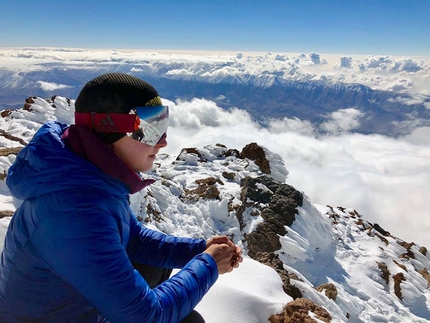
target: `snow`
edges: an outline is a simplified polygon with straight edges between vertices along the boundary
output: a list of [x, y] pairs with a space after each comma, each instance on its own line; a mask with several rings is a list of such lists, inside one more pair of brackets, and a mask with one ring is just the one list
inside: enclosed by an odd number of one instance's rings
[[[361, 215], [354, 209], [313, 203], [304, 191], [303, 205], [297, 209], [296, 219], [285, 235], [280, 238], [282, 248], [276, 252], [289, 273], [297, 277], [290, 280], [306, 297], [329, 312], [333, 322], [430, 322], [430, 293], [427, 280], [418, 272], [430, 266], [429, 256], [421, 253], [417, 244], [410, 246], [413, 257], [404, 257], [407, 252], [404, 241], [394, 235], [382, 235]], [[283, 292], [282, 282], [275, 270], [248, 257], [246, 244], [243, 239], [244, 233], [250, 232], [263, 219], [249, 208], [244, 213], [245, 228], [241, 230], [233, 209], [240, 204], [240, 180], [247, 176], [255, 177], [263, 175], [254, 162], [233, 157], [220, 157], [227, 148], [214, 144], [195, 148], [201, 156], [183, 151], [176, 154], [159, 154], [154, 167], [147, 175], [156, 179], [156, 183], [131, 196], [131, 208], [147, 227], [174, 235], [207, 238], [220, 234], [227, 234], [237, 244], [243, 248], [245, 258], [240, 267], [231, 273], [220, 276], [217, 282], [197, 307], [208, 323], [222, 322], [253, 323], [268, 322], [269, 316], [282, 312], [283, 307], [293, 299]], [[0, 128], [15, 136], [28, 141], [40, 125], [47, 120], [60, 120], [67, 123], [72, 121], [73, 101], [70, 107], [65, 99], [58, 96], [55, 100], [56, 109], [40, 99], [35, 100], [32, 111], [19, 110], [0, 120]], [[216, 185], [220, 193], [219, 199], [183, 199], [186, 192], [196, 187], [195, 180], [211, 177], [220, 180]], [[273, 172], [270, 176], [276, 181], [289, 184], [288, 171], [281, 157], [264, 147]], [[12, 199], [3, 179], [0, 183], [0, 211], [14, 211], [21, 201]], [[323, 283], [331, 283], [338, 289], [335, 301], [315, 289]], [[393, 276], [401, 272], [406, 280], [401, 283], [402, 299], [395, 296]], [[3, 242], [10, 218], [4, 216], [0, 221], [0, 248]], [[13, 155], [0, 158], [0, 174], [14, 162]], [[0, 147], [15, 147], [20, 146], [16, 141], [0, 136]], [[389, 284], [382, 277], [379, 265], [385, 263], [389, 271]], [[228, 180], [222, 176], [223, 172], [234, 173], [234, 178]], [[259, 185], [262, 191], [269, 190], [265, 185]], [[147, 209], [157, 211], [147, 213]]]
[[231, 322], [234, 323], [251, 323], [266, 322], [270, 316], [276, 313], [281, 313], [284, 305], [293, 300], [290, 296], [286, 295], [282, 288], [282, 282], [280, 278], [273, 269], [249, 258], [245, 258], [240, 267], [229, 274], [222, 275], [214, 286], [208, 293], [203, 300], [196, 308], [205, 318], [207, 323]]

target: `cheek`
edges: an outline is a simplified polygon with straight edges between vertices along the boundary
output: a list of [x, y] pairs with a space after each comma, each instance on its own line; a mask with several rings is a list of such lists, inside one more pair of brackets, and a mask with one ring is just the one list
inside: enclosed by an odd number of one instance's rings
[[125, 138], [120, 144], [114, 145], [114, 150], [117, 156], [121, 159], [132, 169], [137, 172], [142, 172], [150, 170], [152, 166], [154, 159], [152, 155], [154, 154], [154, 148], [141, 143], [130, 138]]
[[134, 155], [133, 153], [132, 163], [132, 167], [137, 171], [142, 171], [142, 172], [150, 170], [155, 159], [154, 156], [151, 155], [149, 151], [136, 150]]

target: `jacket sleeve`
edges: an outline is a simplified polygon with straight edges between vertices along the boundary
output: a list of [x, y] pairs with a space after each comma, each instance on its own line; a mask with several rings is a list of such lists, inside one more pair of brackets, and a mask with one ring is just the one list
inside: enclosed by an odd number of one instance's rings
[[146, 228], [141, 225], [133, 215], [130, 221], [130, 239], [127, 248], [130, 260], [154, 266], [166, 268], [181, 268], [196, 255], [204, 251], [206, 247], [206, 242], [202, 239], [169, 236], [163, 233]]
[[[117, 222], [109, 212], [103, 212], [98, 208], [85, 206], [85, 212], [79, 211], [80, 206], [74, 205], [74, 210], [70, 210], [67, 205], [63, 205], [64, 210], [46, 217], [41, 221], [32, 237], [32, 242], [36, 249], [51, 267], [53, 271], [77, 290], [111, 323], [144, 322], [172, 323], [181, 321], [197, 304], [208, 290], [215, 282], [218, 276], [217, 266], [214, 260], [210, 255], [202, 253], [195, 256], [174, 276], [156, 288], [151, 290], [146, 282], [132, 266], [130, 262], [119, 231]], [[163, 244], [165, 239], [170, 244], [169, 238], [158, 239], [158, 234], [149, 231], [145, 233], [142, 241], [147, 242], [156, 236], [160, 247], [150, 250], [155, 253], [165, 250]], [[149, 248], [153, 248], [158, 244], [154, 243]]]

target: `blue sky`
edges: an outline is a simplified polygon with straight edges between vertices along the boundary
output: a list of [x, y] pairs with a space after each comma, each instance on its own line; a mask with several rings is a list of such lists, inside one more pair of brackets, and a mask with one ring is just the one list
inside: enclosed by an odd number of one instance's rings
[[86, 48], [151, 49], [286, 52], [310, 52], [344, 54], [361, 54], [430, 56], [430, 0], [246, 0], [181, 0], [154, 1], [136, 0], [85, 0], [63, 1], [45, 0], [40, 1], [28, 0], [0, 0], [0, 47], [26, 46], [79, 47]]

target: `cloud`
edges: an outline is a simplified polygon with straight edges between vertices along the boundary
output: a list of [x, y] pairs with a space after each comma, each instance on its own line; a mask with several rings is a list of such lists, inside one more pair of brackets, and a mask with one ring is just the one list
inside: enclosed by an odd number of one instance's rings
[[167, 72], [166, 75], [172, 75], [187, 76], [194, 75], [194, 73], [186, 69], [175, 69]]
[[314, 64], [324, 64], [328, 63], [326, 61], [321, 59], [320, 54], [313, 52], [312, 51], [309, 55], [309, 57]]
[[404, 71], [408, 72], [415, 73], [423, 69], [422, 65], [423, 65], [424, 62], [422, 61], [416, 62], [418, 61], [414, 61], [411, 59], [406, 59], [402, 61], [397, 63], [396, 66], [400, 71]]
[[301, 120], [298, 118], [286, 118], [281, 119], [271, 119], [268, 124], [268, 128], [271, 133], [279, 134], [281, 133], [292, 132], [303, 135], [314, 135], [315, 129], [311, 122], [305, 120]]
[[240, 75], [241, 73], [240, 69], [236, 68], [238, 67], [227, 66], [223, 66], [218, 68], [207, 71], [204, 71], [201, 75], [202, 77], [206, 77], [221, 76], [221, 77], [228, 76], [233, 76]]
[[388, 90], [390, 90], [396, 92], [402, 92], [409, 89], [413, 87], [414, 84], [412, 80], [402, 78], [397, 80], [395, 80], [390, 86], [389, 84]]
[[340, 60], [340, 66], [346, 68], [351, 68], [353, 59], [351, 58], [353, 57], [341, 57]]
[[343, 132], [347, 132], [359, 127], [360, 124], [358, 119], [364, 115], [360, 110], [353, 108], [349, 108], [347, 109], [341, 109], [332, 113], [331, 112], [330, 120], [321, 124], [320, 127], [323, 131], [333, 134], [337, 134]]
[[332, 118], [339, 130], [342, 126], [345, 131], [340, 134], [320, 137], [312, 135], [312, 125], [297, 119], [286, 119], [270, 122], [267, 129], [253, 122], [246, 112], [234, 109], [227, 111], [206, 100], [195, 99], [187, 102], [167, 102], [172, 105], [172, 124], [168, 134], [169, 145], [164, 149], [167, 153], [176, 154], [184, 147], [202, 147], [209, 144], [219, 143], [240, 150], [248, 143], [255, 142], [282, 156], [289, 172], [287, 183], [306, 194], [314, 203], [355, 208], [366, 220], [377, 223], [397, 237], [430, 247], [430, 238], [428, 234], [430, 227], [430, 220], [427, 215], [427, 202], [430, 198], [428, 186], [430, 179], [430, 142], [422, 138], [430, 138], [430, 128], [418, 129], [408, 136], [398, 139], [375, 135], [350, 134], [344, 129], [353, 128], [355, 118], [360, 117], [360, 112], [354, 109], [346, 109], [333, 113]]
[[402, 139], [413, 144], [418, 145], [430, 146], [430, 127], [421, 127], [413, 130], [410, 134], [403, 137]]
[[61, 84], [53, 83], [51, 82], [37, 81], [37, 85], [38, 83], [42, 89], [42, 90], [47, 91], [53, 91], [58, 89], [71, 88], [72, 86]]
[[430, 58], [418, 58], [370, 55], [355, 55], [347, 56], [312, 52], [308, 54], [290, 53], [251, 53], [247, 52], [235, 53], [212, 53], [193, 51], [186, 52], [129, 50], [93, 50], [58, 48], [0, 48], [0, 68], [15, 70], [28, 68], [37, 69], [43, 69], [59, 67], [72, 69], [77, 67], [92, 69], [96, 66], [108, 66], [122, 68], [128, 65], [130, 71], [165, 75], [172, 78], [183, 76], [194, 77], [200, 80], [205, 78], [214, 80], [218, 77], [229, 75], [241, 82], [263, 75], [277, 77], [287, 80], [307, 81], [312, 79], [335, 83], [341, 82], [348, 83], [359, 83], [375, 89], [409, 93], [413, 94], [418, 93], [430, 95], [428, 87], [430, 79]]
[[[420, 95], [416, 95], [412, 97], [398, 97], [394, 99], [389, 99], [389, 101], [394, 102], [399, 102], [403, 104], [410, 105], [416, 105], [423, 104], [427, 98], [427, 101], [429, 98]], [[430, 103], [429, 101], [428, 103]]]
[[163, 100], [164, 104], [168, 104], [172, 112], [170, 123], [173, 127], [182, 127], [190, 129], [200, 129], [208, 127], [213, 127], [228, 126], [240, 124], [254, 124], [250, 115], [246, 111], [235, 108], [228, 111], [223, 110], [217, 106], [215, 102], [208, 100], [195, 98], [191, 101], [184, 101], [178, 100], [176, 103], [168, 100]]

